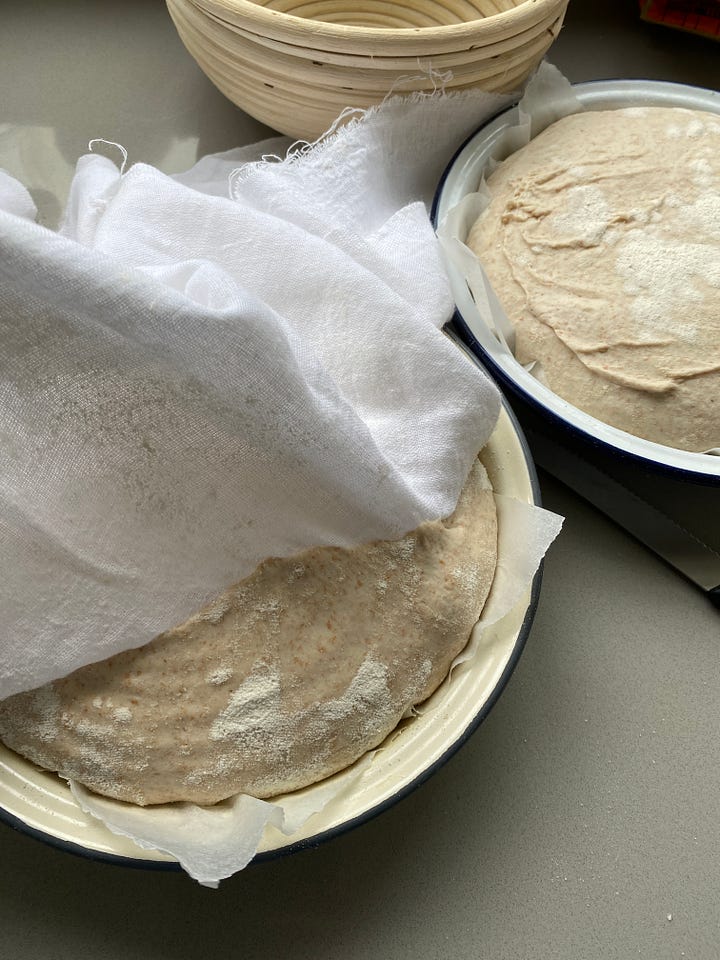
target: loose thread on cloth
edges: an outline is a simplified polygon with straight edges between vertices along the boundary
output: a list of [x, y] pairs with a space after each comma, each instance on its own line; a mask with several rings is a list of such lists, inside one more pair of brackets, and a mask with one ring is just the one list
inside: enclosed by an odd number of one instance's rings
[[256, 162], [246, 164], [231, 171], [228, 178], [228, 190], [230, 199], [237, 199], [237, 187], [246, 180], [254, 170], [270, 164], [281, 163], [291, 163], [305, 156], [327, 139], [333, 137], [348, 118], [355, 115], [355, 119], [362, 119], [368, 112], [364, 108], [354, 107], [346, 107], [333, 122], [329, 128], [314, 141], [308, 141], [300, 139], [293, 142], [288, 146], [284, 157], [274, 154], [265, 154]]
[[[255, 170], [269, 164], [280, 163], [292, 163], [301, 159], [314, 150], [318, 150], [334, 140], [339, 130], [350, 122], [356, 123], [368, 118], [394, 99], [402, 99], [414, 104], [431, 98], [447, 96], [446, 88], [453, 78], [453, 73], [449, 70], [444, 72], [436, 71], [430, 63], [424, 65], [418, 57], [417, 61], [419, 73], [397, 78], [388, 92], [381, 102], [367, 108], [349, 106], [345, 107], [328, 128], [313, 141], [298, 139], [289, 145], [284, 157], [274, 154], [263, 155], [260, 160], [235, 169], [228, 175], [228, 194], [231, 200], [237, 199], [237, 188], [248, 179]], [[415, 82], [424, 79], [430, 80], [433, 86], [431, 91], [416, 90], [398, 94], [398, 89], [402, 84]]]
[[123, 158], [120, 168], [120, 174], [122, 177], [128, 160], [128, 153], [122, 144], [102, 138], [94, 138], [89, 141], [88, 145], [88, 149], [90, 152], [94, 152], [94, 144], [104, 144], [108, 146], [116, 147], [121, 153]]
[[[452, 81], [454, 75], [451, 70], [443, 72], [435, 70], [429, 61], [425, 66], [418, 57], [417, 60], [419, 74], [409, 74], [396, 79], [382, 103], [385, 103], [394, 96], [408, 96], [415, 102], [420, 99], [446, 94], [447, 85]], [[406, 83], [411, 83], [428, 79], [433, 85], [432, 91], [417, 90], [409, 91], [405, 94], [397, 92], [399, 87]]]

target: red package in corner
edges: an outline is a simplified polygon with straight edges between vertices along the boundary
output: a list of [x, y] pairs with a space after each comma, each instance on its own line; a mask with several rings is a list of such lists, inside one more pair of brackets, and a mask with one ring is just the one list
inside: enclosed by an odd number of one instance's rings
[[661, 24], [699, 34], [720, 41], [720, 0], [640, 0], [641, 18], [649, 22]]

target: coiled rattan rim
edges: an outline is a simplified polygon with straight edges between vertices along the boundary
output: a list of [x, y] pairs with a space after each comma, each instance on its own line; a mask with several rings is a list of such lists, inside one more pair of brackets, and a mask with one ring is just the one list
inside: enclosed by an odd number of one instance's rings
[[[250, 68], [254, 65], [260, 68], [263, 86], [288, 90], [312, 88], [318, 91], [318, 99], [326, 102], [334, 91], [349, 91], [364, 97], [381, 98], [391, 89], [402, 91], [410, 83], [413, 89], [432, 89], [435, 84], [427, 68], [431, 66], [435, 73], [451, 65], [433, 58], [425, 64], [411, 57], [403, 66], [409, 79], [403, 83], [398, 67], [390, 69], [368, 64], [367, 58], [359, 58], [362, 67], [350, 67], [300, 58], [276, 49], [270, 50], [237, 33], [227, 42], [226, 29], [186, 0], [168, 0], [168, 7], [185, 42], [189, 33], [200, 39], [193, 45], [193, 56], [200, 56], [209, 69], [239, 80], [245, 85], [256, 82], [256, 75]], [[479, 59], [475, 56], [453, 64], [453, 75], [446, 83], [454, 88], [512, 74], [519, 66], [538, 61], [549, 45], [544, 31], [499, 58]], [[344, 92], [340, 99], [348, 100]]]
[[[419, 78], [417, 67], [403, 84], [397, 74], [379, 75], [346, 72], [332, 78], [334, 84], [328, 83], [331, 79], [325, 70], [318, 70], [307, 76], [281, 69], [279, 63], [271, 57], [259, 63], [263, 70], [258, 71], [252, 48], [245, 58], [195, 28], [191, 21], [197, 14], [187, 0], [168, 0], [168, 6], [179, 33], [189, 51], [198, 61], [216, 86], [239, 105], [253, 107], [262, 104], [264, 111], [271, 108], [276, 115], [282, 116], [281, 103], [292, 104], [301, 110], [319, 109], [327, 116], [329, 105], [334, 103], [338, 114], [346, 105], [366, 107], [383, 99], [393, 87], [398, 93], [414, 90], [433, 90], [435, 83], [431, 76]], [[456, 90], [473, 88], [481, 81], [485, 90], [508, 89], [527, 74], [541, 58], [548, 45], [536, 43], [520, 57], [503, 57], [494, 62], [478, 61], [466, 71], [449, 79], [446, 88]]]
[[[225, 31], [273, 51], [313, 62], [319, 66], [329, 64], [353, 68], [388, 70], [409, 70], [417, 67], [419, 61], [430, 58], [429, 54], [424, 57], [416, 54], [392, 57], [380, 55], [371, 56], [320, 50], [288, 43], [254, 32], [222, 19], [192, 3], [198, 15], [212, 22]], [[543, 36], [548, 44], [547, 34], [557, 35], [563, 14], [554, 8], [544, 19], [533, 25], [521, 34], [485, 45], [468, 43], [464, 48], [431, 55], [433, 68], [439, 70], [452, 69], [458, 65], [501, 56], [510, 51], [514, 53]], [[193, 0], [185, 0], [188, 5]]]
[[445, 53], [473, 44], [480, 46], [515, 37], [549, 16], [553, 10], [559, 15], [565, 10], [568, 0], [524, 0], [512, 9], [489, 16], [478, 15], [477, 19], [434, 27], [397, 28], [349, 26], [345, 24], [306, 19], [262, 6], [249, 0], [192, 0], [198, 7], [219, 19], [273, 39], [319, 50], [371, 55], [377, 54], [406, 56]]

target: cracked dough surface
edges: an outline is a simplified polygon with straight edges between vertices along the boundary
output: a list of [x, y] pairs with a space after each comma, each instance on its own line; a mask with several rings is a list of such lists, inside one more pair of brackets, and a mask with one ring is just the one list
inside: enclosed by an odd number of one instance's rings
[[144, 805], [184, 800], [208, 805], [240, 792], [263, 798], [306, 786], [347, 766], [390, 734], [410, 706], [425, 699], [440, 685], [479, 617], [494, 576], [497, 548], [496, 505], [484, 467], [476, 460], [451, 518], [423, 524], [400, 540], [374, 542], [349, 550], [322, 546], [285, 559], [271, 559], [185, 623], [157, 637], [147, 645], [82, 668], [67, 677], [0, 702], [0, 737], [11, 749], [104, 795]]
[[471, 230], [466, 242], [479, 258], [516, 331], [516, 358], [523, 364], [539, 360], [539, 378], [554, 392], [596, 418], [630, 433], [674, 447], [701, 452], [720, 445], [720, 115], [677, 108], [647, 107], [574, 114], [553, 124], [507, 160], [487, 179], [492, 201]]

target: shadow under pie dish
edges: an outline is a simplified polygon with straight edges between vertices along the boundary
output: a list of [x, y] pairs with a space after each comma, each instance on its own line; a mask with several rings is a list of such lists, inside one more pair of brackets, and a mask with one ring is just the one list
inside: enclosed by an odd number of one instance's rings
[[533, 137], [521, 130], [524, 103], [500, 114], [471, 137], [451, 162], [436, 194], [433, 216], [448, 253], [448, 267], [457, 308], [456, 323], [464, 340], [504, 385], [550, 428], [579, 444], [588, 444], [655, 470], [713, 485], [720, 481], [720, 338], [716, 336], [720, 305], [720, 161], [720, 95], [712, 91], [651, 81], [601, 81], [564, 88], [559, 84], [528, 107]]
[[[441, 682], [449, 664], [438, 665], [434, 679], [421, 657], [421, 680], [411, 678], [412, 700], [422, 699], [434, 685], [440, 684], [421, 714], [397, 724], [398, 716], [381, 718], [376, 707], [372, 710], [375, 727], [364, 747], [373, 746], [389, 732], [359, 785], [331, 812], [318, 814], [294, 836], [265, 838], [259, 849], [260, 856], [307, 845], [370, 817], [411, 789], [458, 747], [491, 706], [504, 685], [523, 644], [530, 622], [539, 581], [537, 577], [534, 588], [529, 588], [507, 617], [483, 635], [482, 649], [445, 684]], [[141, 850], [130, 841], [114, 835], [78, 808], [63, 781], [3, 747], [0, 753], [0, 803], [8, 820], [52, 841], [91, 854], [148, 862], [173, 863], [162, 852]], [[507, 412], [503, 411], [497, 428], [481, 457], [494, 490], [528, 503], [538, 502], [532, 471], [523, 441]], [[245, 688], [245, 694], [259, 694], [255, 700], [240, 693], [233, 708], [231, 692], [243, 691], [242, 685], [226, 674], [232, 668], [208, 660], [196, 673], [200, 688], [222, 695], [224, 706], [207, 724], [218, 735], [239, 730], [237, 709], [242, 705], [262, 711], [262, 693], [273, 689], [266, 672]], [[80, 695], [86, 710], [98, 712], [93, 726], [127, 729], [138, 706], [119, 696], [93, 687]], [[54, 694], [45, 688], [45, 694], [30, 693], [17, 703], [26, 719], [35, 711], [36, 746], [47, 747], [58, 719]], [[365, 693], [384, 679], [375, 659], [367, 657], [365, 643], [360, 642], [361, 653], [350, 671], [354, 679], [365, 662]], [[213, 631], [227, 614], [221, 607], [208, 608], [195, 623], [202, 631]], [[83, 728], [82, 716], [66, 717], [68, 725], [97, 745], [98, 730]], [[324, 699], [343, 725], [348, 726], [341, 699], [333, 692]], [[179, 736], [173, 736], [179, 765], [193, 748]], [[474, 603], [482, 606], [483, 585], [471, 577], [466, 582], [467, 593], [477, 593]], [[299, 786], [298, 780], [268, 784], [267, 795]], [[328, 774], [328, 768], [312, 767], [319, 759], [316, 755], [304, 771], [315, 779]], [[334, 768], [353, 762], [351, 754], [337, 755]], [[8, 738], [7, 700], [3, 707], [2, 736]], [[160, 794], [142, 795], [142, 790], [133, 799], [153, 803]], [[115, 691], [122, 689], [126, 671], [117, 671]], [[209, 715], [212, 710], [206, 702], [197, 711]], [[79, 671], [70, 681], [78, 694]], [[90, 668], [93, 683], [98, 681], [96, 669]], [[262, 788], [257, 780], [252, 786], [257, 794]], [[481, 494], [481, 471], [475, 471]], [[384, 678], [386, 691], [390, 685], [387, 672]], [[228, 793], [221, 787], [214, 797]], [[316, 790], [311, 784], [303, 792]], [[275, 560], [269, 566], [277, 572]], [[117, 762], [127, 764], [127, 756]]]

